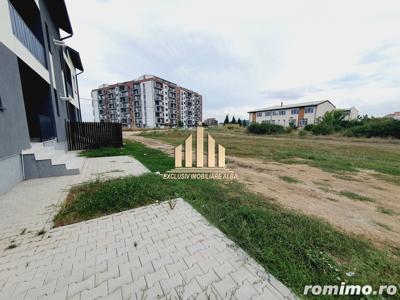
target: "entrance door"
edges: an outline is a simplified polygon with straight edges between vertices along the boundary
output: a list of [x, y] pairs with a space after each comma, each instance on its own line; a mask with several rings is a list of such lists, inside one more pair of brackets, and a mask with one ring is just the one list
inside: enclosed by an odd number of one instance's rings
[[24, 100], [26, 115], [29, 131], [31, 141], [42, 141], [51, 139], [56, 137], [56, 133], [54, 123], [54, 119], [52, 103], [50, 91], [51, 91], [49, 84], [44, 80], [34, 71], [21, 60], [18, 58], [19, 69]]

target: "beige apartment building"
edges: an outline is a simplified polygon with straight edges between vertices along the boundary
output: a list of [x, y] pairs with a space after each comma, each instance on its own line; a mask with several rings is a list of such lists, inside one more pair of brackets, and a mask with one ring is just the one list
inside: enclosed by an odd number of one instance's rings
[[[328, 100], [323, 100], [319, 101], [316, 101], [284, 105], [281, 102], [281, 105], [268, 107], [251, 111], [249, 111], [249, 121], [252, 122], [262, 123], [263, 122], [280, 125], [287, 127], [292, 125], [301, 128], [309, 124], [315, 124], [319, 118], [323, 117], [325, 113], [336, 109], [336, 106]], [[358, 112], [354, 107], [347, 109], [342, 109], [347, 113], [346, 119], [350, 120], [358, 118]]]
[[124, 127], [133, 128], [147, 128], [178, 127], [176, 126], [191, 127], [196, 126], [202, 119], [202, 95], [189, 89], [180, 86], [174, 83], [153, 75], [144, 75], [138, 78], [139, 79], [113, 84], [103, 84], [96, 89], [92, 90], [92, 103], [95, 122], [114, 122], [121, 123]]

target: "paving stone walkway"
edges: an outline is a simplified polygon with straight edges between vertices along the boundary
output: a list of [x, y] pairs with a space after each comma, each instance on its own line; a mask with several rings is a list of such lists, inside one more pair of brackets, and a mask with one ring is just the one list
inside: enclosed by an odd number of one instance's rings
[[216, 228], [210, 225], [201, 215], [182, 199], [177, 199], [173, 210], [168, 202], [147, 206], [72, 225], [53, 229], [41, 236], [32, 237], [29, 241], [15, 248], [0, 252], [0, 299], [157, 299], [296, 299], [290, 290], [268, 273], [242, 250]]
[[34, 179], [21, 182], [6, 194], [0, 195], [0, 252], [13, 241], [19, 242], [20, 239], [26, 239], [19, 234], [22, 232], [34, 234], [43, 229], [48, 230], [52, 225], [52, 220], [59, 207], [57, 206], [66, 198], [71, 186], [99, 178], [104, 179], [131, 175], [140, 175], [150, 171], [138, 161], [129, 156], [116, 156], [114, 157], [84, 158], [83, 166], [79, 175], [54, 177]]

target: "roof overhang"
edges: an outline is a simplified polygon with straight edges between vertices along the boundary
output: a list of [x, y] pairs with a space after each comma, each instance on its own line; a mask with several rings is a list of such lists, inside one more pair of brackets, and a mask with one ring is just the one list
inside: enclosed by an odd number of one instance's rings
[[78, 52], [70, 47], [68, 45], [67, 50], [72, 62], [76, 69], [81, 70], [79, 71], [84, 71], [84, 70], [80, 56], [79, 52]]
[[72, 35], [74, 33], [73, 32], [66, 5], [64, 0], [46, 0], [46, 4], [48, 8], [49, 12], [53, 19], [56, 25], [61, 29], [67, 33]]
[[328, 102], [335, 108], [337, 107], [329, 100], [322, 100], [320, 101], [310, 102], [300, 103], [296, 103], [288, 105], [280, 106], [275, 106], [263, 108], [256, 110], [248, 111], [249, 115], [251, 113], [263, 112], [267, 111], [282, 110], [300, 107], [308, 107], [317, 106], [322, 104]]

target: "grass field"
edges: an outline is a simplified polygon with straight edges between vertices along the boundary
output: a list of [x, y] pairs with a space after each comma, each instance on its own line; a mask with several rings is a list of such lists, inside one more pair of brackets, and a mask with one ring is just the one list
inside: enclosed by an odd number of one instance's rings
[[[353, 172], [361, 169], [372, 170], [387, 175], [396, 175], [395, 179], [391, 177], [382, 176], [382, 179], [399, 184], [400, 177], [400, 143], [395, 140], [373, 139], [352, 139], [328, 137], [327, 138], [307, 136], [303, 137], [289, 135], [275, 136], [259, 136], [247, 134], [242, 130], [229, 130], [217, 128], [218, 129], [209, 129], [208, 132], [216, 138], [216, 142], [222, 144], [227, 150], [227, 155], [257, 158], [269, 161], [274, 161], [286, 163], [305, 163], [322, 169], [331, 172], [349, 171]], [[181, 130], [172, 130], [164, 132], [148, 132], [141, 134], [144, 136], [164, 141], [173, 145], [181, 144], [190, 132]]]
[[[64, 206], [54, 220], [57, 225], [61, 225], [80, 221], [111, 213], [181, 196], [229, 237], [245, 250], [269, 271], [299, 295], [303, 292], [304, 285], [313, 284], [339, 284], [343, 281], [359, 285], [369, 284], [375, 287], [381, 284], [400, 283], [400, 261], [398, 257], [375, 248], [369, 243], [360, 238], [343, 233], [323, 221], [288, 210], [259, 195], [250, 192], [239, 182], [205, 181], [168, 181], [155, 174], [148, 174], [138, 177], [129, 177], [102, 182], [93, 182], [73, 189]], [[123, 149], [103, 149], [96, 151], [87, 151], [82, 154], [93, 157], [97, 155], [132, 155], [148, 167], [151, 171], [164, 171], [172, 167], [174, 160], [160, 151], [148, 148], [141, 144], [128, 141]], [[355, 276], [347, 277], [347, 272], [354, 272]], [[164, 170], [160, 170], [160, 165], [164, 166]], [[147, 158], [151, 152], [151, 159]]]

